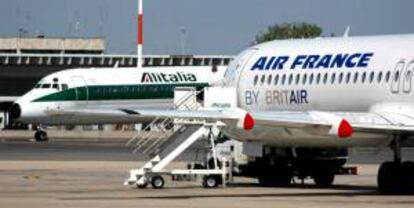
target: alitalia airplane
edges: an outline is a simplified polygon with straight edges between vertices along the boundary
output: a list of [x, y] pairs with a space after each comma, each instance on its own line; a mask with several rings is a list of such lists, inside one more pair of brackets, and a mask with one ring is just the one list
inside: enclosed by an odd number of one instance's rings
[[[262, 162], [256, 168], [259, 180], [265, 184], [280, 184], [289, 183], [291, 176], [291, 169], [297, 160], [291, 160], [295, 155], [299, 155], [298, 148], [309, 148], [390, 147], [394, 154], [393, 160], [382, 164], [378, 173], [378, 186], [381, 193], [389, 194], [414, 192], [414, 162], [402, 162], [401, 148], [410, 146], [414, 138], [414, 93], [413, 89], [414, 57], [414, 35], [377, 36], [274, 41], [250, 47], [239, 54], [226, 70], [224, 77], [224, 87], [234, 87], [237, 93], [237, 107], [224, 109], [207, 109], [195, 111], [181, 111], [165, 109], [145, 109], [128, 102], [132, 98], [153, 98], [166, 95], [164, 89], [154, 88], [152, 92], [147, 92], [148, 88], [135, 89], [130, 85], [137, 80], [151, 80], [127, 71], [123, 75], [120, 70], [68, 71], [46, 77], [39, 86], [18, 100], [12, 110], [13, 116], [25, 122], [41, 122], [57, 124], [74, 123], [79, 124], [107, 122], [135, 122], [142, 119], [160, 116], [164, 117], [201, 119], [226, 124], [221, 129], [227, 136], [241, 141], [256, 142], [274, 148], [264, 155]], [[332, 175], [329, 168], [336, 164], [326, 161], [313, 168], [322, 175], [321, 180], [332, 184]], [[307, 154], [308, 159], [315, 158], [323, 154]], [[191, 76], [181, 75], [181, 79], [192, 80]], [[163, 75], [156, 75], [151, 79], [162, 79]], [[59, 84], [60, 88], [55, 88], [53, 84]]]
[[[66, 114], [65, 112], [75, 109], [106, 110], [114, 109], [129, 112], [128, 109], [170, 109], [174, 107], [173, 100], [174, 92], [174, 88], [179, 87], [195, 87], [198, 89], [215, 84], [220, 83], [224, 72], [224, 68], [220, 66], [197, 66], [193, 67], [151, 67], [133, 68], [89, 68], [65, 70], [53, 73], [45, 77], [38, 82], [31, 91], [22, 96], [10, 110], [10, 116], [21, 119], [22, 121], [33, 124], [49, 125], [64, 124], [94, 124], [117, 123], [124, 123], [132, 121], [136, 123], [147, 123], [152, 119], [141, 118], [138, 122], [135, 119], [128, 121], [121, 117], [117, 118], [115, 115], [97, 119], [89, 114], [81, 116], [82, 115]], [[35, 134], [36, 141], [43, 141], [47, 140], [47, 133], [40, 128]], [[30, 104], [30, 108], [26, 108], [26, 104]]]

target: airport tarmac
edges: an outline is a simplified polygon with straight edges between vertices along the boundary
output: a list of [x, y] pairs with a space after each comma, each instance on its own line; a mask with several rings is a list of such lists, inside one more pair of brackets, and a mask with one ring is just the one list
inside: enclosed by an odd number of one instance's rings
[[[123, 142], [65, 141], [56, 140], [45, 143], [36, 143], [25, 140], [14, 141], [2, 140], [0, 144], [0, 207], [95, 207], [414, 207], [414, 196], [380, 196], [376, 190], [376, 176], [379, 162], [391, 157], [388, 151], [384, 151], [380, 154], [374, 154], [376, 150], [363, 150], [351, 151], [351, 162], [358, 165], [360, 175], [354, 176], [338, 176], [335, 181], [335, 186], [329, 189], [318, 189], [310, 185], [296, 185], [286, 188], [266, 188], [258, 187], [256, 179], [236, 178], [236, 184], [226, 188], [208, 189], [202, 189], [200, 181], [180, 182], [174, 182], [166, 177], [166, 187], [160, 191], [151, 188], [143, 189], [121, 185], [128, 175], [128, 170], [142, 165], [143, 156], [132, 154], [130, 149], [126, 148]], [[406, 159], [414, 160], [414, 150], [405, 151]], [[184, 162], [174, 162], [172, 167], [186, 167]], [[185, 153], [181, 160], [189, 159], [192, 151]]]

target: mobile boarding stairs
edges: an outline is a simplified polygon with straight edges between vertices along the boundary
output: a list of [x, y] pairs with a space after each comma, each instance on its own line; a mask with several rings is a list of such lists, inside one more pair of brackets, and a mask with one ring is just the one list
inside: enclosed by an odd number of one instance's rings
[[[188, 176], [203, 176], [203, 186], [208, 188], [217, 187], [220, 183], [224, 186], [232, 180], [232, 175], [231, 160], [227, 161], [226, 158], [217, 159], [214, 141], [218, 133], [218, 123], [210, 123], [203, 120], [190, 120], [167, 118], [156, 118], [142, 131], [141, 131], [127, 143], [127, 146], [132, 147], [134, 152], [140, 152], [152, 158], [140, 168], [130, 170], [129, 177], [124, 183], [124, 185], [135, 185], [139, 188], [145, 188], [150, 184], [155, 188], [163, 188], [165, 182], [162, 176], [169, 175], [178, 178]], [[220, 96], [220, 102], [227, 99], [231, 106], [235, 105], [237, 100], [235, 90], [231, 88], [208, 88], [198, 91], [192, 87], [181, 87], [175, 89], [174, 96], [174, 105], [177, 110], [197, 110], [212, 102], [212, 99], [218, 99], [217, 92], [228, 94], [228, 96]], [[211, 153], [215, 165], [211, 169], [203, 168], [176, 169], [170, 170], [164, 168], [197, 141], [202, 139], [209, 140]], [[157, 132], [153, 129], [148, 129], [157, 125], [159, 132]], [[197, 99], [204, 96], [202, 103]], [[222, 164], [216, 164], [222, 160]]]

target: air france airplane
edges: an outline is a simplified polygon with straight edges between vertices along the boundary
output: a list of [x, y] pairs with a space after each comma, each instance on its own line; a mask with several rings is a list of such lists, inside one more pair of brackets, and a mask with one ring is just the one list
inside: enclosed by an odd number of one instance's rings
[[[221, 129], [227, 136], [241, 141], [256, 142], [281, 150], [299, 148], [305, 148], [390, 147], [395, 155], [393, 161], [382, 163], [378, 173], [378, 186], [381, 193], [389, 194], [413, 192], [414, 162], [402, 162], [401, 148], [412, 145], [414, 130], [414, 93], [413, 88], [414, 52], [414, 35], [381, 36], [274, 41], [250, 47], [237, 56], [227, 69], [224, 76], [224, 87], [232, 87], [237, 90], [237, 108], [219, 109], [206, 109], [197, 111], [157, 110], [141, 109], [126, 105], [121, 107], [115, 106], [110, 109], [86, 109], [82, 107], [87, 101], [69, 109], [64, 104], [66, 100], [56, 101], [56, 96], [70, 91], [75, 99], [77, 87], [73, 86], [62, 92], [54, 92], [50, 89], [40, 96], [33, 94], [36, 89], [18, 100], [16, 104], [20, 110], [15, 116], [24, 121], [43, 118], [54, 119], [43, 109], [52, 108], [57, 109], [53, 115], [76, 115], [71, 121], [78, 122], [83, 118], [90, 116], [89, 122], [95, 122], [101, 119], [107, 122], [130, 122], [144, 118], [151, 118], [160, 116], [180, 118], [205, 119], [211, 121], [219, 121], [226, 125]], [[262, 163], [256, 171], [263, 173], [258, 179], [262, 182], [280, 184], [280, 180], [290, 181], [290, 168], [293, 163], [287, 156], [279, 155], [274, 151], [263, 157], [276, 162]], [[331, 163], [321, 163], [318, 168], [325, 177], [321, 180], [332, 183], [332, 176], [330, 172]], [[127, 78], [119, 76], [114, 72], [109, 77], [117, 77], [118, 83]], [[124, 95], [113, 94], [106, 102]], [[42, 109], [35, 106], [42, 100]], [[51, 76], [47, 83], [54, 84]], [[90, 99], [98, 95], [89, 94]], [[86, 95], [78, 94], [78, 99]], [[64, 119], [54, 121], [64, 123]]]
[[[131, 108], [136, 109], [166, 109], [173, 108], [173, 100], [174, 88], [179, 87], [196, 87], [198, 90], [210, 85], [219, 83], [223, 76], [224, 68], [215, 66], [211, 67], [200, 66], [198, 67], [147, 67], [138, 69], [136, 68], [112, 68], [78, 69], [65, 70], [50, 74], [39, 81], [32, 90], [21, 97], [10, 109], [10, 116], [21, 120], [27, 123], [46, 125], [71, 124], [90, 124], [123, 123], [128, 122], [122, 117], [118, 119], [116, 115], [105, 118], [95, 118], [92, 113], [94, 110], [106, 110], [111, 109], [122, 110], [126, 112]], [[87, 109], [91, 110], [91, 114], [83, 115], [68, 114], [64, 112], [74, 110], [75, 109]], [[35, 134], [35, 140], [40, 141], [47, 140], [47, 133], [40, 129]], [[149, 122], [152, 120], [143, 118], [137, 123], [144, 123]]]

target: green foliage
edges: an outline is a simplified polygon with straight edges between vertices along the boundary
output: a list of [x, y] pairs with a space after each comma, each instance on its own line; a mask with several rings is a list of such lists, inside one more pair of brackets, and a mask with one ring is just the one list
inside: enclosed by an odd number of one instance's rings
[[295, 22], [293, 23], [289, 23], [277, 24], [269, 26], [265, 31], [260, 31], [256, 36], [254, 44], [275, 40], [288, 39], [296, 39], [309, 38], [313, 38], [321, 36], [322, 32], [322, 28], [316, 24], [312, 24], [303, 22]]

